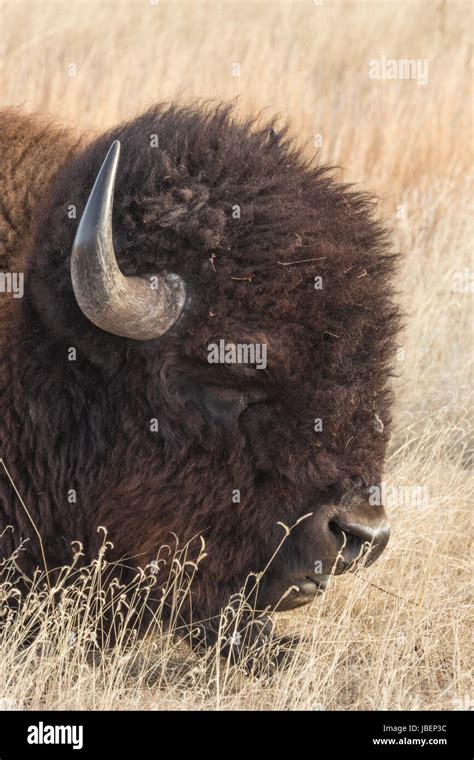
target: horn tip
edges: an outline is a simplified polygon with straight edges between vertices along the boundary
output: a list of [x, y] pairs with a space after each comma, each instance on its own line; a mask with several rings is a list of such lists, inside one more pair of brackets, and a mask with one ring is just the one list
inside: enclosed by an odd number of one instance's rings
[[117, 161], [120, 155], [121, 143], [119, 140], [114, 140], [111, 144], [107, 154], [106, 159], [110, 157], [112, 160]]

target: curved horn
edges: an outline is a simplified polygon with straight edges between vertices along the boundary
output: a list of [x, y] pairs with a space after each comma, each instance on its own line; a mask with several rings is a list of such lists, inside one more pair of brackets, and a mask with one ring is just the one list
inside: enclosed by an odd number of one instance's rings
[[71, 276], [74, 293], [80, 309], [91, 322], [103, 330], [120, 336], [138, 340], [149, 340], [160, 336], [167, 332], [180, 316], [186, 300], [185, 282], [177, 274], [167, 273], [151, 277], [124, 276], [118, 266], [113, 248], [112, 225], [112, 212], [114, 187], [120, 152], [120, 141], [113, 141], [96, 179], [80, 221], [73, 244], [71, 259]]

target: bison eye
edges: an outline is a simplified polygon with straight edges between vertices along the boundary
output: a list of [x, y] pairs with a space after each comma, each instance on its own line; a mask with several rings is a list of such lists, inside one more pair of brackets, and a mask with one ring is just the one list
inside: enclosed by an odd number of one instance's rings
[[241, 389], [209, 384], [201, 387], [201, 398], [206, 413], [213, 421], [228, 424], [238, 419], [239, 415], [250, 405], [266, 400], [266, 393], [256, 388]]

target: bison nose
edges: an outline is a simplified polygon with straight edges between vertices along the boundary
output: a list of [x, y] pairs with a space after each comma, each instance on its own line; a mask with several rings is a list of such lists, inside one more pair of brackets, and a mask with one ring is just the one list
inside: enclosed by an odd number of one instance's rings
[[336, 540], [339, 547], [338, 570], [341, 572], [357, 560], [363, 559], [365, 566], [372, 564], [381, 554], [389, 541], [390, 529], [385, 514], [377, 519], [359, 521], [352, 514], [345, 512], [341, 512], [330, 519], [328, 527], [332, 535]]

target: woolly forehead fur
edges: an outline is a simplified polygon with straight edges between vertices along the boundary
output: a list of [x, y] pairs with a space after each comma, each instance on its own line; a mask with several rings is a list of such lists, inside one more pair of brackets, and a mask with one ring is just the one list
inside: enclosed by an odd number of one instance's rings
[[[80, 214], [111, 140], [121, 139], [122, 150], [114, 202], [114, 242], [118, 261], [125, 274], [155, 274], [166, 268], [182, 275], [190, 287], [192, 319], [172, 334], [183, 341], [190, 325], [197, 338], [186, 342], [187, 351], [200, 350], [200, 331], [222, 335], [235, 331], [277, 333], [268, 361], [275, 366], [285, 364], [285, 335], [287, 345], [298, 337], [324, 351], [323, 342], [332, 342], [331, 352], [347, 358], [366, 330], [380, 336], [385, 346], [395, 329], [388, 285], [394, 264], [383, 228], [372, 219], [372, 198], [334, 183], [327, 168], [313, 168], [281, 133], [279, 139], [272, 139], [268, 125], [258, 128], [254, 119], [239, 123], [231, 117], [231, 107], [203, 108], [154, 108], [138, 118], [105, 134], [71, 159], [59, 172], [51, 205], [46, 209], [44, 225], [38, 236], [42, 243], [36, 263], [46, 280], [50, 274], [62, 292], [70, 294], [68, 263], [77, 220], [68, 218], [67, 210], [73, 203]], [[323, 279], [321, 291], [313, 288], [316, 275]], [[371, 343], [371, 363], [377, 363], [372, 350], [383, 347]], [[70, 311], [78, 318], [75, 302], [70, 298]]]

